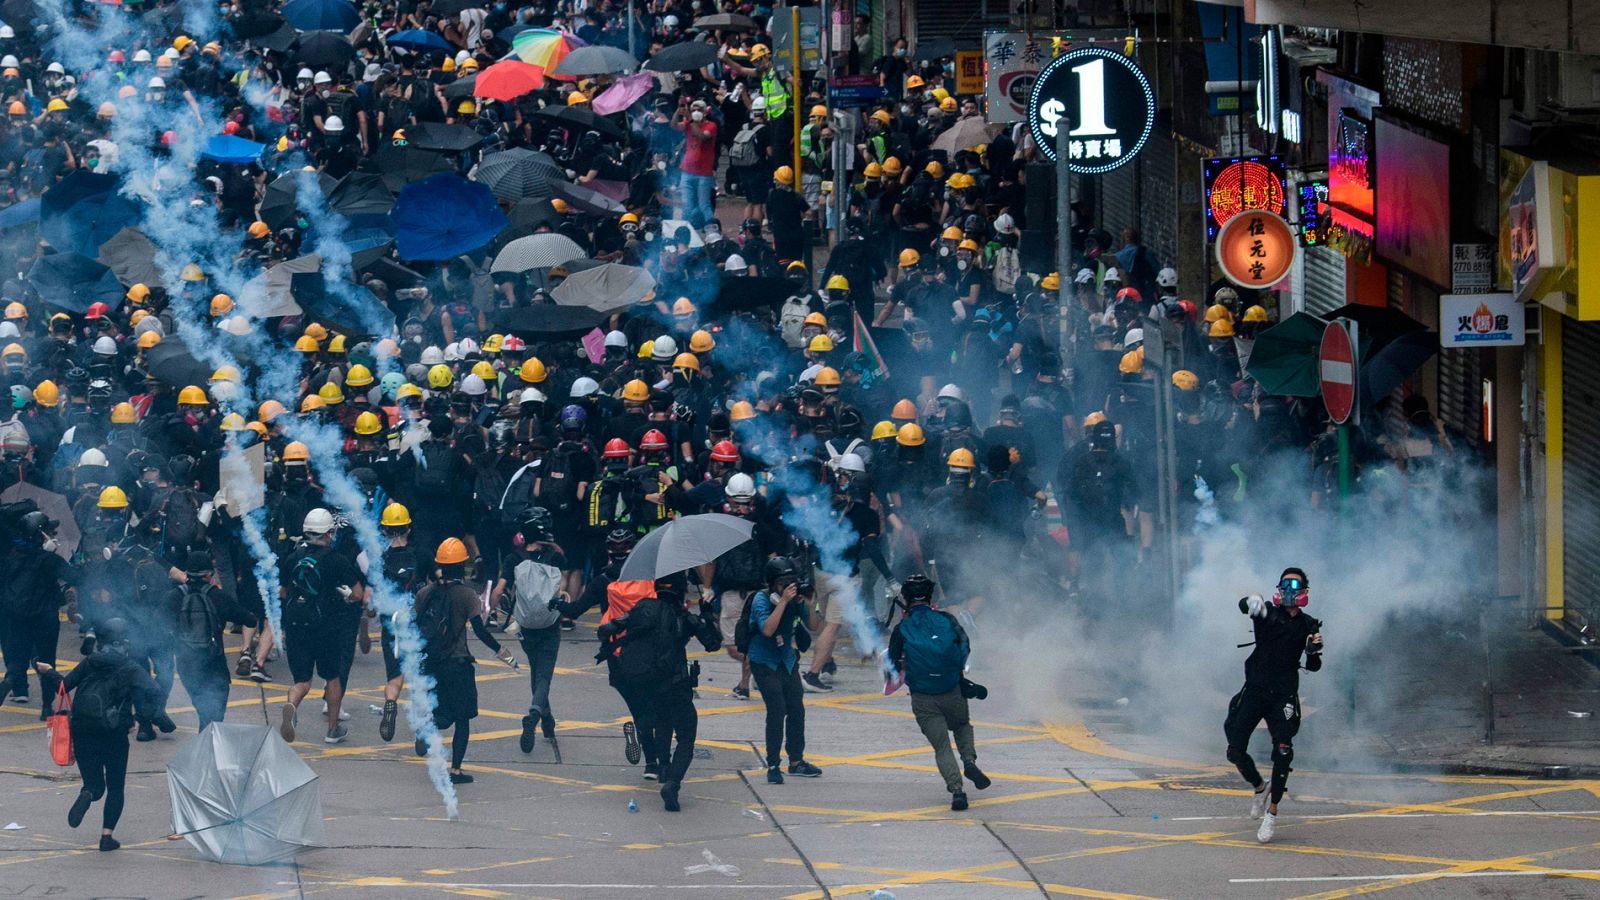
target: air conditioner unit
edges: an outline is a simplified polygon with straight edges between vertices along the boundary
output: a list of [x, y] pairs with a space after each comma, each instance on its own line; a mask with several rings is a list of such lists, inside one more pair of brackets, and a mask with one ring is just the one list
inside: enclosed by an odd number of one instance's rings
[[1550, 71], [1551, 78], [1547, 95], [1550, 103], [1571, 110], [1600, 108], [1600, 57], [1567, 53], [1551, 54], [1554, 58]]

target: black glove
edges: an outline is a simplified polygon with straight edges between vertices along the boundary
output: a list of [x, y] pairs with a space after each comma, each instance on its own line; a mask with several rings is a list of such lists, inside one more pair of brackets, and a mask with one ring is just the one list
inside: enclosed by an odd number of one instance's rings
[[157, 716], [152, 718], [152, 723], [163, 733], [169, 734], [175, 731], [177, 725], [166, 713], [162, 713]]
[[600, 638], [608, 640], [614, 638], [619, 630], [616, 624], [617, 620], [612, 620], [599, 626], [597, 633]]

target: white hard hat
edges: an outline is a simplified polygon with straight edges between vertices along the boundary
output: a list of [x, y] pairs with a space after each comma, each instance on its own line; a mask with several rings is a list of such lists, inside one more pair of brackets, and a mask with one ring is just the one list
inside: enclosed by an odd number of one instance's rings
[[313, 79], [313, 72], [308, 68], [303, 67], [297, 72], [296, 77], [297, 80], [309, 81]]
[[663, 18], [663, 22], [664, 26], [670, 28], [677, 27], [679, 24], [679, 20], [677, 16], [669, 14]]
[[469, 52], [465, 50], [459, 50], [455, 57], [455, 62], [458, 67], [471, 57], [470, 56]]
[[159, 318], [155, 316], [148, 316], [140, 320], [134, 329], [135, 337], [141, 336], [147, 332], [154, 332], [164, 336], [164, 326]]
[[65, 74], [65, 67], [59, 62], [51, 62], [45, 71], [50, 74]]
[[332, 83], [332, 77], [325, 71], [317, 71], [313, 79], [314, 83], [315, 84], [319, 85]]
[[518, 400], [518, 404], [539, 403], [545, 403], [548, 397], [539, 389], [532, 387], [525, 387], [520, 393]]
[[10, 40], [15, 38], [15, 31], [10, 25], [0, 26], [0, 40]]
[[480, 352], [480, 347], [476, 341], [469, 337], [463, 337], [457, 344], [457, 351], [463, 359]]
[[742, 472], [737, 472], [729, 478], [725, 488], [725, 494], [729, 499], [746, 500], [753, 499], [756, 495], [756, 490], [754, 482], [751, 476]]
[[451, 342], [444, 347], [443, 356], [443, 360], [447, 362], [459, 361], [461, 358], [459, 342]]
[[665, 362], [674, 360], [678, 353], [678, 348], [674, 338], [664, 335], [655, 339], [652, 345], [652, 357], [657, 361]]
[[937, 399], [951, 399], [965, 402], [967, 398], [963, 390], [957, 384], [951, 383], [943, 386], [936, 395]]
[[83, 451], [79, 458], [77, 466], [82, 467], [108, 467], [109, 463], [107, 458], [103, 452], [97, 448], [92, 447]]
[[152, 58], [149, 51], [145, 49], [140, 49], [135, 52], [133, 58], [133, 63], [150, 63]]
[[834, 465], [837, 470], [859, 474], [863, 474], [867, 471], [864, 461], [857, 453], [846, 453], [834, 460]]
[[1132, 328], [1125, 335], [1122, 343], [1124, 347], [1130, 347], [1136, 344], [1142, 343], [1144, 339], [1143, 330], [1140, 328]]
[[1159, 271], [1156, 278], [1156, 282], [1159, 287], [1176, 287], [1178, 283], [1178, 274], [1174, 268], [1170, 267], [1165, 267]]
[[166, 50], [164, 50], [162, 55], [170, 59], [175, 60], [179, 58], [180, 52], [177, 48], [169, 46]]
[[751, 111], [765, 111], [767, 107], [764, 97], [758, 96], [753, 99], [750, 107]]
[[242, 336], [249, 333], [252, 327], [248, 319], [242, 316], [231, 316], [222, 320], [219, 324], [219, 328], [229, 334], [236, 336]]
[[331, 133], [342, 133], [345, 127], [342, 119], [338, 116], [329, 116], [324, 123], [324, 130]]
[[108, 336], [102, 336], [97, 338], [92, 347], [93, 354], [106, 356], [115, 356], [118, 351], [117, 345], [115, 340]]
[[319, 507], [311, 510], [304, 517], [302, 531], [304, 535], [319, 535], [331, 533], [334, 528], [334, 519], [332, 515], [327, 509]]
[[1105, 272], [1102, 279], [1102, 283], [1109, 282], [1114, 282], [1121, 283], [1123, 280], [1121, 273], [1114, 267], [1108, 267]]
[[725, 271], [730, 272], [745, 272], [748, 268], [748, 264], [740, 254], [735, 253], [730, 255], [724, 264]]
[[469, 374], [462, 381], [460, 390], [465, 394], [473, 397], [482, 396], [487, 393], [487, 387], [483, 379], [476, 374]]
[[12, 68], [17, 67], [20, 65], [18, 58], [14, 55], [8, 54], [1, 58], [0, 59], [0, 67]]
[[1008, 213], [1003, 213], [996, 217], [994, 224], [995, 231], [1000, 234], [1012, 234], [1015, 230], [1015, 221], [1012, 215]]
[[419, 362], [425, 366], [430, 366], [442, 364], [445, 362], [444, 354], [438, 346], [430, 346], [423, 349], [420, 355]]
[[592, 396], [599, 392], [599, 385], [592, 377], [580, 377], [573, 382], [568, 396], [573, 399], [580, 399]]
[[614, 330], [606, 334], [604, 340], [604, 346], [607, 348], [620, 348], [625, 349], [630, 345], [626, 335], [622, 331]]
[[20, 332], [15, 323], [8, 321], [0, 322], [0, 339], [20, 337]]
[[238, 397], [240, 388], [238, 384], [230, 380], [222, 380], [209, 384], [209, 395], [213, 401], [220, 404], [230, 402]]
[[160, 89], [164, 89], [166, 86], [164, 79], [159, 76], [154, 76], [147, 82], [147, 89], [153, 90]]

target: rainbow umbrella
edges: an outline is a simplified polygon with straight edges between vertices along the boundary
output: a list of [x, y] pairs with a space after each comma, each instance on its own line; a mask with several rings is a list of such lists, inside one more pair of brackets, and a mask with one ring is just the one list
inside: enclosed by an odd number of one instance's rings
[[483, 69], [475, 78], [472, 90], [474, 96], [504, 101], [509, 101], [529, 92], [543, 87], [545, 80], [545, 71], [542, 67], [524, 62], [514, 58], [508, 58]]
[[[516, 34], [512, 41], [512, 54], [523, 62], [539, 67], [548, 75], [570, 51], [587, 43], [571, 33], [545, 28], [531, 28]], [[550, 75], [561, 80], [573, 80], [576, 76]]]

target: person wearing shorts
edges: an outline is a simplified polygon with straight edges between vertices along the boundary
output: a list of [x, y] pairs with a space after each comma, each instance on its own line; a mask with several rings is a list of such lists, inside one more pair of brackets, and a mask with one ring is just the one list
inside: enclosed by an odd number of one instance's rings
[[279, 587], [285, 598], [286, 650], [293, 684], [281, 710], [280, 733], [288, 743], [294, 741], [298, 705], [309, 692], [313, 675], [325, 679], [328, 728], [324, 743], [339, 744], [347, 737], [347, 729], [340, 724], [339, 713], [344, 691], [345, 653], [356, 639], [351, 625], [359, 619], [345, 610], [353, 605], [356, 610], [367, 595], [361, 574], [348, 556], [333, 549], [334, 520], [328, 509], [316, 508], [307, 513], [302, 528], [304, 540], [284, 561]]

